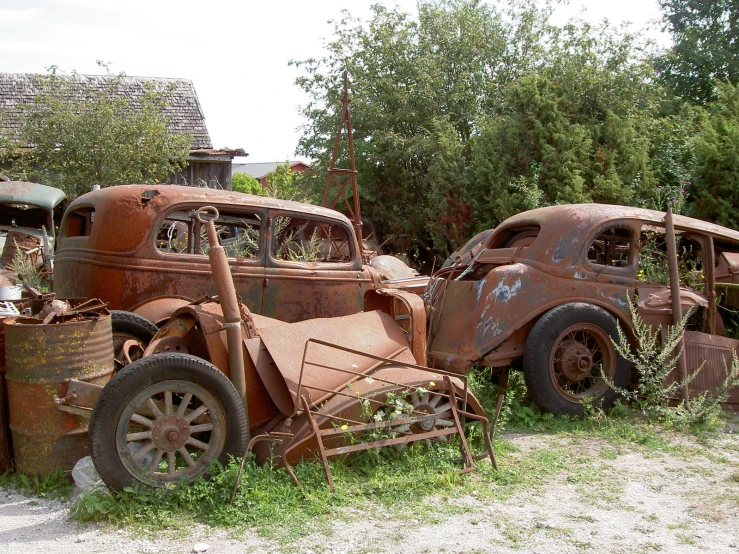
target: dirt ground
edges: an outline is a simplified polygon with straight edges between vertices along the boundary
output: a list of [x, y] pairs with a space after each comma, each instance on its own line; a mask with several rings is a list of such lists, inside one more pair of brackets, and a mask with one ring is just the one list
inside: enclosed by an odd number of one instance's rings
[[441, 501], [459, 503], [458, 515], [431, 517], [427, 520], [397, 521], [378, 513], [358, 514], [336, 521], [328, 532], [315, 532], [290, 545], [276, 543], [252, 533], [234, 537], [231, 531], [197, 527], [187, 536], [143, 538], [103, 525], [83, 525], [67, 522], [69, 505], [63, 502], [29, 498], [0, 489], [0, 554], [37, 553], [73, 554], [88, 553], [188, 553], [200, 542], [208, 545], [207, 553], [282, 552], [329, 553], [434, 553], [520, 552], [531, 553], [694, 553], [739, 553], [739, 434], [727, 434], [706, 447], [695, 439], [677, 435], [669, 449], [653, 449], [632, 445], [613, 445], [601, 439], [576, 439], [566, 436], [538, 435], [508, 436], [520, 456], [537, 449], [567, 449], [569, 461], [544, 483], [515, 492], [505, 500], [483, 500], [474, 495], [448, 500], [432, 498], [426, 500], [431, 506]]

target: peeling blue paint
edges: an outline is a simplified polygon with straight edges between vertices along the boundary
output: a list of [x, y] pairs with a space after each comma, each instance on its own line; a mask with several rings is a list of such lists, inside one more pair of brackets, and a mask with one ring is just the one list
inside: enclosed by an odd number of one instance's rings
[[519, 278], [512, 286], [504, 285], [503, 283], [506, 278], [502, 278], [498, 285], [493, 291], [495, 298], [495, 303], [505, 303], [511, 298], [515, 296], [522, 286], [521, 280]]
[[485, 322], [484, 324], [483, 333], [486, 334], [489, 328], [492, 323], [492, 317], [489, 317]]
[[484, 277], [483, 279], [475, 284], [477, 288], [477, 296], [476, 301], [479, 303], [483, 290], [486, 280]]

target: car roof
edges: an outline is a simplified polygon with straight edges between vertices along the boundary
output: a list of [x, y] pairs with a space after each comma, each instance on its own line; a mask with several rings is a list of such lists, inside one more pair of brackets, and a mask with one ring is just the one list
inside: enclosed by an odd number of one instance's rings
[[87, 193], [77, 198], [70, 206], [70, 210], [81, 205], [90, 205], [97, 206], [126, 203], [132, 200], [145, 203], [151, 202], [161, 209], [166, 209], [173, 204], [184, 203], [212, 202], [219, 204], [229, 204], [259, 207], [305, 213], [343, 221], [350, 225], [349, 220], [342, 214], [334, 210], [301, 202], [289, 201], [225, 190], [175, 185], [137, 185], [112, 186]]
[[30, 182], [16, 181], [11, 181], [7, 182], [0, 182], [0, 203], [30, 204], [44, 208], [52, 209], [65, 199], [66, 195], [62, 190], [44, 185]]
[[[616, 205], [591, 203], [592, 204], [573, 204], [550, 206], [527, 211], [513, 216], [501, 223], [500, 228], [506, 228], [522, 225], [538, 225], [552, 229], [565, 225], [570, 229], [574, 227], [584, 231], [611, 220], [628, 219], [639, 220], [649, 224], [662, 225], [666, 214], [664, 212], [642, 208]], [[701, 220], [681, 215], [673, 215], [676, 229], [697, 231], [733, 241], [739, 242], [739, 232], [732, 229]]]

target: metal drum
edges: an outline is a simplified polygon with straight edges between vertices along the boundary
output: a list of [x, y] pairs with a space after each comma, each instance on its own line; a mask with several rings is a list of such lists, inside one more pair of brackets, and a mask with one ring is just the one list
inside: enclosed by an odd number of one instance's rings
[[52, 401], [54, 396], [64, 397], [67, 387], [66, 380], [71, 378], [102, 385], [110, 381], [114, 368], [111, 316], [107, 313], [98, 317], [89, 317], [83, 320], [44, 325], [29, 318], [12, 318], [5, 321], [6, 357], [6, 379], [8, 387], [9, 415], [16, 471], [46, 476], [56, 470], [71, 470], [78, 459], [88, 455], [87, 432], [88, 418], [59, 410]]

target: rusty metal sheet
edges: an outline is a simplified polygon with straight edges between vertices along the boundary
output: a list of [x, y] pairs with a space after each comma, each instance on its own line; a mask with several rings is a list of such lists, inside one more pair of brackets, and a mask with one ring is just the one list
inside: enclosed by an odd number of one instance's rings
[[[260, 331], [260, 336], [273, 359], [291, 394], [294, 406], [298, 401], [296, 396], [307, 339], [319, 339], [339, 345], [397, 360], [398, 362], [414, 364], [415, 360], [408, 346], [408, 340], [402, 329], [397, 326], [390, 315], [376, 311], [335, 318], [318, 319], [276, 327], [265, 328]], [[331, 367], [345, 368], [361, 373], [371, 370], [376, 364], [365, 357], [349, 354], [337, 356], [336, 350], [316, 346], [310, 357], [316, 364]], [[324, 389], [335, 390], [350, 380], [345, 372], [315, 367], [304, 375], [304, 387], [319, 386]], [[329, 397], [330, 393], [316, 392], [312, 399], [315, 403]]]
[[67, 378], [74, 378], [101, 385], [110, 380], [114, 368], [111, 318], [107, 314], [98, 317], [50, 325], [20, 323], [17, 317], [5, 321], [7, 375], [10, 425], [13, 442], [16, 470], [27, 473], [47, 474], [57, 469], [71, 470], [75, 462], [88, 453], [87, 438], [87, 419], [58, 410], [54, 403], [54, 396], [63, 397], [67, 392]]
[[6, 370], [5, 357], [5, 334], [3, 321], [0, 321], [0, 474], [11, 468], [12, 464], [12, 450], [9, 419], [7, 389], [7, 385], [5, 377]]
[[7, 384], [4, 375], [0, 374], [0, 475], [12, 467], [12, 454], [11, 437], [9, 423], [8, 401], [7, 392]]
[[[714, 390], [722, 385], [726, 377], [726, 368], [731, 368], [732, 358], [732, 353], [739, 351], [739, 340], [686, 330], [684, 337], [687, 369], [689, 376], [702, 365], [702, 369], [689, 385], [691, 394]], [[739, 410], [739, 387], [735, 387], [730, 393], [727, 403], [735, 410]]]
[[255, 367], [262, 383], [277, 409], [285, 416], [290, 416], [294, 411], [295, 404], [288, 388], [272, 357], [262, 342], [261, 338], [244, 339], [245, 347], [249, 355], [248, 358]]

